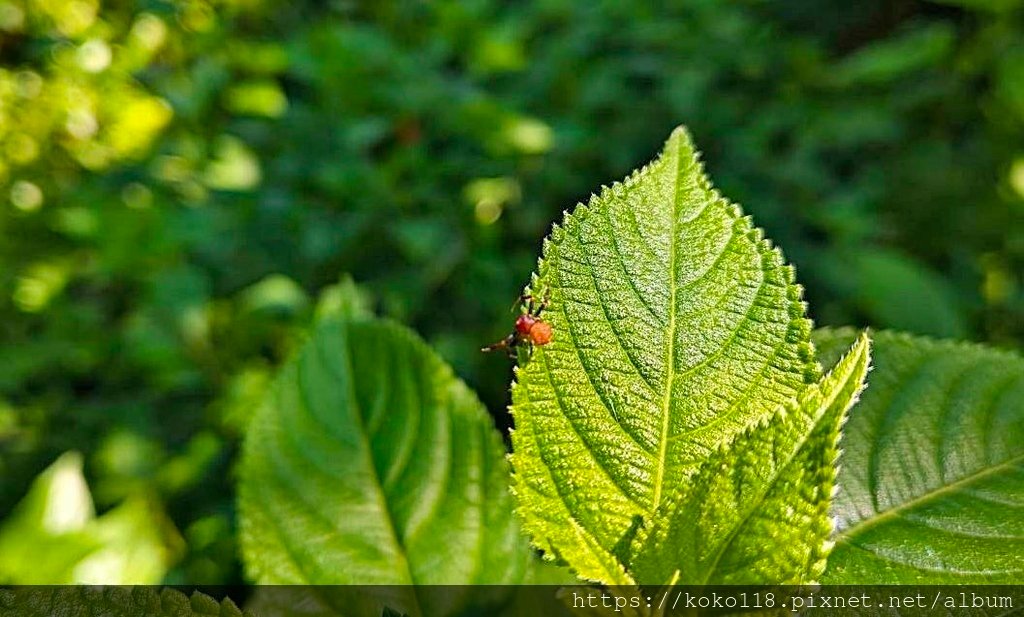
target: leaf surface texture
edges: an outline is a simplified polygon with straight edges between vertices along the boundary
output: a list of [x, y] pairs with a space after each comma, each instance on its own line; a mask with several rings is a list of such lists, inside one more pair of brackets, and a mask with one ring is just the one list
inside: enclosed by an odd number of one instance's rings
[[692, 479], [680, 487], [675, 498], [658, 511], [649, 532], [643, 532], [630, 567], [643, 583], [668, 583], [678, 571], [681, 582], [718, 585], [799, 584], [814, 580], [824, 569], [832, 527], [828, 512], [834, 481], [840, 429], [848, 411], [862, 390], [870, 361], [869, 339], [861, 334], [847, 355], [817, 384], [803, 391], [798, 400], [779, 408], [775, 415], [743, 432], [711, 456]]
[[[852, 413], [841, 444], [844, 451], [833, 513], [837, 522], [836, 544], [823, 583], [929, 583], [934, 584], [1019, 583], [1024, 575], [1024, 359], [1017, 354], [975, 345], [882, 332], [875, 334], [875, 370], [861, 404]], [[833, 354], [851, 339], [851, 330], [823, 330], [815, 334], [824, 354]]]
[[538, 349], [518, 371], [513, 390], [513, 485], [526, 530], [545, 553], [566, 559], [581, 577], [613, 584], [631, 582], [616, 548], [629, 544], [631, 535], [722, 444], [769, 415], [818, 377], [809, 341], [810, 329], [792, 269], [737, 207], [713, 190], [685, 129], [673, 131], [659, 159], [575, 209], [549, 236], [530, 291], [551, 301], [542, 316], [553, 326], [554, 341]]
[[[240, 528], [244, 560], [249, 576], [259, 583], [327, 585], [494, 584], [521, 582], [531, 555], [513, 516], [504, 446], [485, 409], [470, 391], [424, 343], [407, 330], [391, 323], [365, 319], [327, 319], [319, 324], [304, 347], [282, 371], [248, 430], [241, 466], [240, 497]], [[423, 611], [444, 614], [444, 610], [429, 611], [414, 597], [395, 603], [414, 615]]]

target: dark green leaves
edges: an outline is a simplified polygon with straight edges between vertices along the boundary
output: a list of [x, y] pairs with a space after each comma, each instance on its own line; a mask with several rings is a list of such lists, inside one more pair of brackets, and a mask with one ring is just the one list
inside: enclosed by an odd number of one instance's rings
[[[421, 584], [514, 583], [522, 580], [529, 555], [512, 515], [503, 445], [483, 407], [453, 372], [414, 335], [395, 325], [379, 321], [329, 319], [316, 328], [307, 344], [281, 373], [249, 429], [241, 467], [240, 506], [243, 552], [249, 576], [261, 583], [314, 584]], [[403, 610], [419, 613], [415, 600]]]
[[[876, 369], [870, 386], [846, 427], [842, 443], [844, 452], [834, 510], [839, 529], [824, 583], [1016, 583], [1024, 576], [1024, 360], [1019, 355], [971, 345], [882, 332], [874, 336]], [[815, 335], [824, 352], [833, 354], [851, 339], [851, 331], [824, 331]]]

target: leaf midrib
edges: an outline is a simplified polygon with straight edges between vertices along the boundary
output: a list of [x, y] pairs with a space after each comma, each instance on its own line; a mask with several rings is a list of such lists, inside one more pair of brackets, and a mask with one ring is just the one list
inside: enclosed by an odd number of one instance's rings
[[406, 574], [408, 580], [413, 587], [412, 594], [416, 614], [422, 614], [421, 603], [415, 580], [407, 557], [405, 547], [400, 540], [398, 530], [384, 491], [380, 475], [373, 460], [372, 451], [366, 424], [361, 409], [355, 388], [352, 352], [347, 325], [341, 325], [343, 337], [342, 354], [346, 367], [346, 372], [349, 377], [348, 381], [348, 394], [352, 403], [352, 411], [354, 420], [357, 425], [359, 438], [363, 446], [362, 451], [365, 464], [369, 471], [380, 511], [391, 534], [396, 549], [396, 556]]
[[1024, 452], [993, 466], [986, 467], [953, 482], [924, 493], [906, 502], [878, 513], [871, 517], [864, 519], [842, 531], [836, 538], [836, 542], [853, 545], [852, 539], [874, 527], [897, 517], [900, 513], [905, 512], [947, 493], [952, 493], [977, 481], [1006, 470], [1019, 463], [1024, 462]]
[[651, 512], [655, 511], [659, 508], [664, 479], [668, 447], [669, 418], [671, 407], [673, 384], [675, 375], [676, 303], [677, 282], [676, 277], [676, 231], [678, 216], [680, 186], [681, 144], [676, 136], [675, 161], [665, 161], [674, 165], [672, 208], [669, 229], [669, 259], [668, 270], [670, 291], [669, 302], [669, 316], [667, 328], [666, 370], [667, 374], [662, 404], [662, 423], [659, 444], [659, 448]]

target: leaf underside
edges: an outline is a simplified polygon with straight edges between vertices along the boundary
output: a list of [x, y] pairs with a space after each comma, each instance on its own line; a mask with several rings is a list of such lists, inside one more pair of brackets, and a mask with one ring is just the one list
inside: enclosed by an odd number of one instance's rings
[[547, 238], [531, 292], [551, 299], [543, 317], [553, 326], [554, 339], [517, 370], [513, 393], [513, 487], [524, 526], [540, 549], [566, 559], [581, 577], [613, 584], [632, 582], [611, 547], [621, 546], [638, 520], [647, 521], [672, 492], [723, 444], [794, 397], [819, 375], [809, 340], [810, 328], [792, 270], [739, 209], [712, 189], [686, 132], [681, 127], [672, 134], [658, 160], [575, 209]]
[[[241, 547], [248, 575], [258, 583], [323, 585], [498, 584], [520, 582], [531, 556], [513, 516], [504, 446], [484, 407], [443, 362], [409, 331], [384, 321], [329, 319], [320, 323], [303, 349], [282, 371], [249, 428], [241, 465], [239, 494]], [[430, 612], [413, 598], [398, 604], [411, 614]]]
[[[844, 451], [833, 510], [839, 533], [822, 582], [838, 584], [970, 583], [1018, 583], [1024, 579], [1024, 358], [1016, 354], [967, 344], [882, 332], [874, 335], [876, 368], [869, 388], [847, 424], [841, 444]], [[815, 334], [824, 354], [833, 354], [852, 338], [851, 330], [823, 330]]]
[[824, 568], [832, 527], [828, 512], [834, 481], [840, 431], [848, 409], [856, 402], [870, 364], [870, 342], [863, 334], [843, 359], [819, 383], [804, 390], [798, 400], [779, 408], [775, 415], [749, 428], [706, 460], [699, 472], [677, 491], [675, 496], [660, 509], [651, 528], [641, 533], [630, 567], [638, 581], [649, 584], [665, 584], [675, 576], [690, 584], [799, 584], [814, 580]]

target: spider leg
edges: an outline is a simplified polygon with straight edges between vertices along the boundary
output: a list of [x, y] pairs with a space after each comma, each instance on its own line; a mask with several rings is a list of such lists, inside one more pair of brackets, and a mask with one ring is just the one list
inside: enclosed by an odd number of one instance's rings
[[550, 290], [547, 290], [544, 295], [543, 299], [538, 303], [535, 316], [539, 316], [541, 312], [547, 308], [550, 303]]
[[546, 309], [550, 302], [550, 290], [547, 290], [542, 300], [538, 301], [536, 297], [529, 293], [523, 293], [519, 299], [519, 304], [525, 307], [526, 313], [534, 317], [539, 317], [542, 311]]
[[533, 313], [533, 296], [527, 293], [522, 293], [519, 298], [519, 305], [526, 308], [526, 313], [532, 315]]
[[506, 349], [511, 353], [516, 343], [516, 339], [514, 335], [510, 335], [505, 338], [493, 344], [481, 348], [481, 351], [486, 352], [495, 351], [501, 349]]
[[540, 317], [540, 315], [548, 306], [550, 302], [550, 291], [547, 291], [542, 299], [538, 301], [532, 296], [524, 296], [529, 300], [528, 309], [529, 314], [535, 317]]
[[517, 334], [513, 333], [507, 339], [509, 343], [506, 350], [509, 358], [514, 360], [518, 359], [518, 348], [522, 346], [523, 341]]

